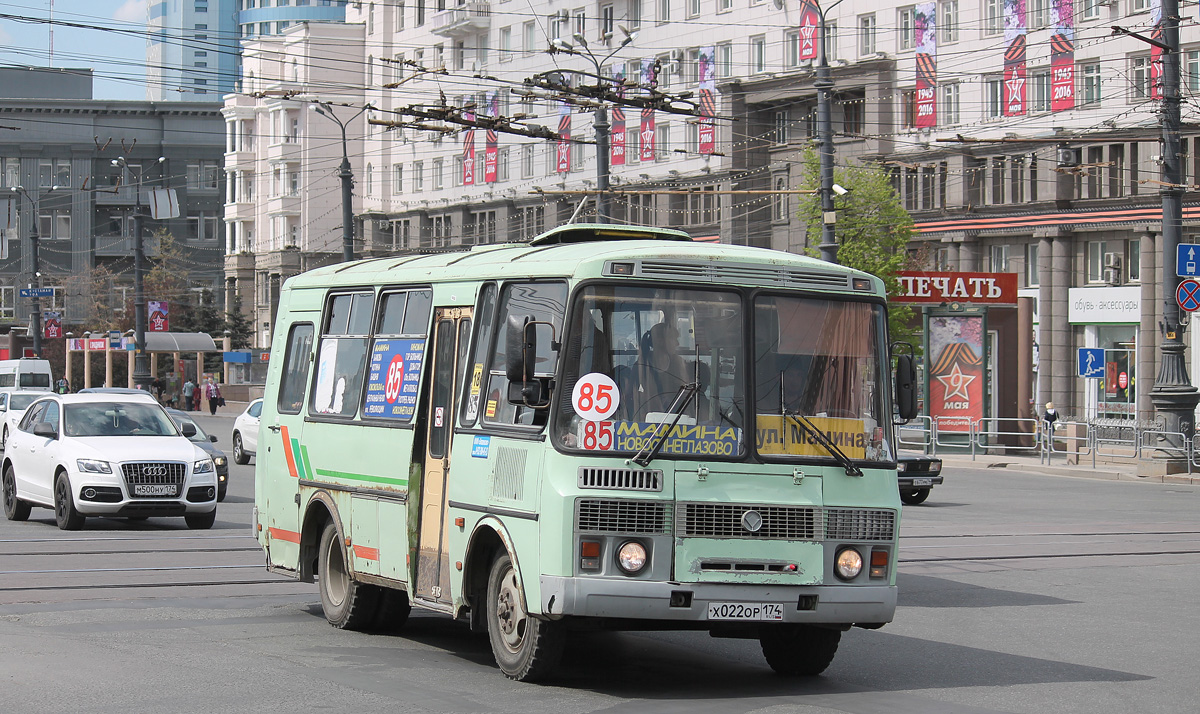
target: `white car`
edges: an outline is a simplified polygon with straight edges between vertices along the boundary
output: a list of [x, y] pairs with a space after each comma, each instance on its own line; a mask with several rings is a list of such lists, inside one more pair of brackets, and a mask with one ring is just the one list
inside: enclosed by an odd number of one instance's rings
[[47, 396], [47, 391], [27, 391], [0, 392], [0, 451], [6, 447], [9, 433], [14, 430], [28, 407], [37, 400]]
[[252, 400], [244, 412], [235, 419], [232, 441], [233, 457], [236, 463], [243, 465], [248, 464], [257, 451], [260, 418], [263, 402], [263, 398]]
[[34, 505], [53, 509], [58, 527], [67, 531], [81, 528], [87, 516], [125, 517], [139, 519], [154, 516], [183, 516], [190, 528], [209, 528], [215, 523], [218, 484], [215, 465], [209, 454], [186, 438], [191, 428], [180, 429], [159, 405], [133, 395], [105, 394], [48, 395], [32, 404], [10, 434], [2, 465], [4, 512], [9, 521], [27, 520]]

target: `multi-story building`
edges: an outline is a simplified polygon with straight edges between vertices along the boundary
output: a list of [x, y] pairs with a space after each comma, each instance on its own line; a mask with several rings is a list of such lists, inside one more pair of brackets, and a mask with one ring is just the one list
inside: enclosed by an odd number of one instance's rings
[[236, 8], [238, 33], [243, 40], [261, 36], [278, 35], [292, 25], [303, 22], [344, 22], [347, 0], [228, 0]]
[[[1151, 32], [1154, 0], [944, 0], [918, 4], [871, 1], [833, 6], [827, 18], [828, 57], [834, 79], [833, 122], [839, 170], [870, 160], [886, 166], [905, 206], [918, 222], [913, 253], [930, 256], [930, 269], [1017, 273], [1022, 295], [1037, 303], [1038, 402], [1054, 400], [1064, 413], [1084, 417], [1149, 417], [1161, 312], [1158, 65], [1148, 43], [1111, 31], [1114, 24], [1145, 34]], [[617, 0], [571, 4], [545, 0], [519, 6], [512, 0], [400, 0], [350, 4], [345, 20], [362, 28], [362, 42], [291, 59], [345, 69], [332, 85], [305, 89], [361, 88], [376, 120], [403, 119], [392, 110], [445, 103], [510, 117], [518, 114], [558, 131], [562, 104], [525, 90], [524, 79], [549, 70], [596, 71], [589, 57], [546, 53], [555, 38], [596, 59], [602, 74], [645, 82], [645, 69], [657, 63], [656, 86], [665, 92], [699, 92], [702, 56], [716, 69], [716, 150], [701, 150], [702, 125], [693, 117], [657, 113], [652, 128], [627, 109], [623, 160], [611, 166], [614, 220], [676, 225], [698, 236], [797, 251], [810, 247], [795, 208], [803, 157], [815, 138], [814, 16], [800, 3], [747, 0]], [[572, 143], [568, 157], [554, 141], [500, 135], [494, 144], [495, 170], [485, 164], [487, 134], [451, 134], [371, 124], [363, 128], [355, 189], [359, 255], [526, 238], [573, 215], [598, 178], [594, 144]], [[1127, 386], [1074, 377], [1076, 349], [1104, 347], [1106, 363], [1117, 365]], [[1200, 90], [1200, 31], [1183, 26], [1184, 93]], [[594, 139], [590, 109], [576, 109], [562, 123], [578, 142]], [[1195, 202], [1200, 134], [1188, 128], [1188, 206]], [[1195, 110], [1185, 103], [1185, 128]], [[1185, 218], [1185, 240], [1194, 230]]]
[[[240, 304], [243, 311], [254, 318], [256, 346], [268, 347], [282, 281], [298, 272], [341, 259], [343, 242], [339, 165], [343, 157], [342, 133], [330, 114], [346, 123], [347, 152], [354, 175], [361, 176], [366, 115], [358, 110], [364, 103], [357, 56], [342, 49], [362, 46], [363, 25], [313, 22], [294, 25], [281, 36], [246, 41], [243, 62], [243, 93], [227, 96], [224, 109], [226, 202], [223, 216], [230, 237], [225, 258], [226, 305]], [[325, 116], [312, 110], [314, 100], [330, 103]], [[355, 197], [355, 214], [361, 210], [361, 198]]]
[[233, 90], [237, 77], [238, 40], [237, 7], [240, 0], [152, 0], [147, 4], [146, 97], [148, 101], [220, 101], [223, 95]]
[[[145, 237], [163, 228], [172, 234], [189, 269], [189, 287], [219, 289], [222, 276], [220, 257], [224, 248], [219, 171], [223, 148], [220, 109], [211, 103], [90, 100], [92, 86], [78, 87], [78, 77], [67, 76], [66, 83], [80, 97], [69, 98], [47, 86], [60, 71], [34, 68], [41, 93], [58, 99], [0, 99], [0, 122], [12, 130], [0, 132], [0, 175], [3, 179], [2, 197], [13, 201], [18, 213], [15, 227], [4, 231], [5, 252], [0, 260], [0, 329], [29, 323], [31, 301], [19, 297], [19, 288], [38, 285], [55, 289], [53, 297], [41, 300], [42, 309], [63, 311], [66, 325], [87, 317], [81, 300], [104, 303], [114, 315], [122, 314], [132, 296], [133, 218], [135, 211], [147, 212], [147, 188], [175, 188], [181, 211], [178, 219], [145, 221]], [[40, 250], [40, 280], [34, 277], [30, 242], [36, 226]], [[105, 285], [94, 285], [88, 277], [105, 275]], [[100, 294], [81, 295], [90, 286]]]

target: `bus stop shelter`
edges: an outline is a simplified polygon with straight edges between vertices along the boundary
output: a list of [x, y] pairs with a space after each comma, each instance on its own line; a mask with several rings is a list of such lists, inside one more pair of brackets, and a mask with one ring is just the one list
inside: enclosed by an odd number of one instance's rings
[[[83, 338], [68, 338], [66, 342], [65, 371], [74, 389], [92, 387], [91, 372], [91, 362], [93, 358], [105, 360], [105, 386], [115, 386], [113, 379], [113, 361], [116, 354], [124, 354], [126, 358], [127, 387], [134, 388], [133, 373], [135, 346], [132, 334], [115, 333], [85, 333]], [[150, 357], [152, 375], [157, 375], [160, 356], [166, 354], [172, 355], [172, 370], [185, 379], [191, 365], [188, 359], [194, 354], [194, 379], [198, 382], [204, 374], [204, 353], [228, 351], [229, 347], [229, 337], [223, 337], [223, 349], [218, 347], [212, 336], [205, 333], [146, 332], [146, 350]], [[82, 353], [83, 367], [83, 381], [81, 386], [73, 380], [73, 359], [78, 358], [78, 353]], [[223, 375], [222, 382], [228, 381]]]

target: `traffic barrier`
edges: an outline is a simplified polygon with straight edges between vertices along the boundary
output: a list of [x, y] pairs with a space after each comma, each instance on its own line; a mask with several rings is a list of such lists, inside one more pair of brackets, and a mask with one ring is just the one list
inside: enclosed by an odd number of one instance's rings
[[[972, 457], [974, 461], [976, 447], [982, 448], [986, 454], [986, 449], [992, 447], [1002, 447], [1010, 451], [1032, 451], [1040, 449], [1037, 434], [1040, 420], [1033, 418], [991, 418], [975, 420], [972, 424]], [[1002, 437], [1030, 437], [1033, 442], [1028, 445], [999, 443]], [[1021, 426], [1025, 426], [1029, 429], [1024, 431]]]
[[[933, 454], [936, 455], [938, 446], [947, 447], [973, 447], [972, 430], [972, 423], [970, 417], [954, 417], [938, 416], [933, 419]], [[966, 441], [958, 439], [952, 441], [947, 439], [952, 435], [967, 436]]]
[[1079, 463], [1080, 459], [1089, 454], [1094, 455], [1095, 448], [1092, 439], [1094, 431], [1090, 422], [1070, 421], [1057, 421], [1052, 429], [1047, 429], [1046, 421], [1039, 424], [1038, 439], [1039, 452], [1043, 463], [1050, 463], [1056, 454], [1062, 455], [1068, 463]]
[[1183, 460], [1187, 462], [1189, 476], [1192, 469], [1192, 443], [1183, 433], [1148, 429], [1140, 431], [1139, 440], [1139, 460]]
[[929, 416], [918, 416], [906, 423], [897, 427], [897, 440], [901, 448], [919, 448], [924, 453], [928, 453], [933, 444], [933, 422]]

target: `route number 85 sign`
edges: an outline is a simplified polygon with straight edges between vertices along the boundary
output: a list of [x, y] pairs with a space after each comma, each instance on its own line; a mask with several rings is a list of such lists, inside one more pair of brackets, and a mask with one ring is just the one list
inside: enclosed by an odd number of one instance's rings
[[593, 372], [582, 376], [572, 389], [572, 402], [575, 412], [583, 419], [589, 421], [601, 421], [606, 419], [616, 412], [620, 402], [620, 395], [615, 381], [605, 374]]

